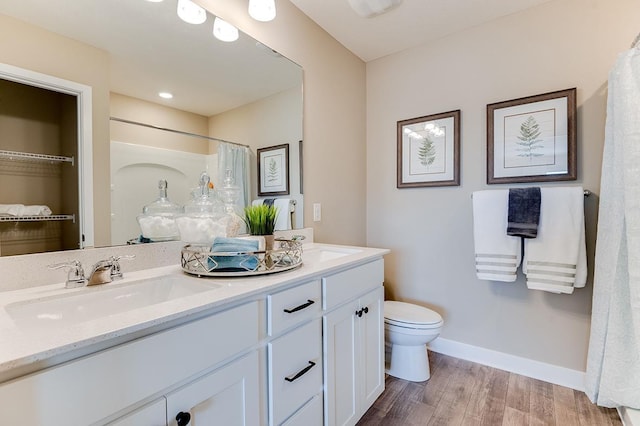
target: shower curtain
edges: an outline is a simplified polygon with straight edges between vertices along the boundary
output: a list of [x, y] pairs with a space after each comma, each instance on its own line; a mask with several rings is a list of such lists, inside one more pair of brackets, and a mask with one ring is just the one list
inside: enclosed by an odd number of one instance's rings
[[610, 73], [601, 184], [601, 193], [597, 237], [591, 330], [585, 386], [586, 392], [590, 399], [599, 405], [608, 407], [623, 406], [640, 409], [640, 48], [635, 48], [620, 55]]
[[223, 184], [227, 170], [231, 170], [235, 183], [239, 187], [242, 194], [238, 202], [241, 209], [250, 204], [250, 199], [251, 195], [250, 188], [250, 175], [249, 162], [250, 152], [248, 147], [224, 142], [219, 142], [218, 147], [218, 180], [219, 186]]

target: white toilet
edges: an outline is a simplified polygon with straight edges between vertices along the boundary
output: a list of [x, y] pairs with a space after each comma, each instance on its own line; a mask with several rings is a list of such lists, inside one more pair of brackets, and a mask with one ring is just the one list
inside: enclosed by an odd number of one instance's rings
[[384, 313], [385, 333], [387, 342], [391, 344], [391, 358], [386, 371], [391, 376], [410, 381], [421, 382], [430, 379], [430, 372], [426, 344], [439, 336], [443, 325], [443, 319], [438, 313], [424, 307], [408, 303], [395, 301], [384, 301]]

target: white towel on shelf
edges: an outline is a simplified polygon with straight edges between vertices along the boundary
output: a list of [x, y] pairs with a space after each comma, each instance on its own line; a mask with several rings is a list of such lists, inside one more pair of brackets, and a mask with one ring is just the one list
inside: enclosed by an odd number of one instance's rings
[[584, 192], [582, 187], [571, 187], [541, 188], [541, 207], [539, 228], [537, 238], [525, 240], [523, 271], [527, 277], [527, 285], [529, 289], [542, 290], [557, 293], [572, 294], [575, 288], [584, 287], [586, 283], [587, 273], [584, 216]]
[[19, 216], [22, 211], [24, 207], [24, 205], [20, 204], [0, 204], [0, 214], [12, 216]]
[[28, 205], [26, 206], [22, 204], [0, 204], [0, 214], [12, 216], [48, 216], [52, 214], [51, 210], [48, 206], [44, 205]]
[[48, 216], [52, 214], [51, 210], [48, 206], [44, 205], [26, 205], [22, 211], [21, 216]]
[[477, 191], [473, 193], [473, 224], [476, 273], [478, 279], [485, 280], [511, 282], [516, 280], [516, 272], [521, 260], [521, 238], [506, 234], [508, 218], [508, 190], [495, 190]]

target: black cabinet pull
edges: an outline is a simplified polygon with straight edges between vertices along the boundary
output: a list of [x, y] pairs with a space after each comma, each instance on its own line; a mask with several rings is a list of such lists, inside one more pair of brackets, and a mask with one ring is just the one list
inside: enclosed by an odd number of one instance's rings
[[356, 310], [355, 314], [359, 317], [362, 317], [363, 313], [363, 309], [359, 309], [361, 310]]
[[304, 309], [310, 306], [315, 303], [313, 300], [309, 299], [308, 298], [307, 302], [294, 308], [290, 309], [284, 309], [284, 312], [287, 313], [293, 313]]
[[292, 382], [296, 380], [305, 374], [312, 368], [317, 364], [312, 361], [308, 361], [309, 365], [300, 371], [292, 377], [285, 377], [285, 381]]
[[364, 314], [368, 314], [369, 310], [369, 309], [368, 307], [364, 307], [363, 310]]
[[178, 426], [185, 426], [189, 424], [191, 417], [190, 413], [188, 412], [179, 412], [176, 416], [175, 418]]

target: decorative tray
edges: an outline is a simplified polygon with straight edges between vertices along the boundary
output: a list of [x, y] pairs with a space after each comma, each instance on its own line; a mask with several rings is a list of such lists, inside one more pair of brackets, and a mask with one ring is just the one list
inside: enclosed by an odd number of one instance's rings
[[236, 277], [262, 275], [292, 270], [302, 265], [302, 244], [297, 240], [275, 239], [274, 244], [274, 249], [261, 251], [211, 252], [211, 246], [187, 244], [181, 251], [181, 264], [183, 271], [197, 276], [220, 277]]

